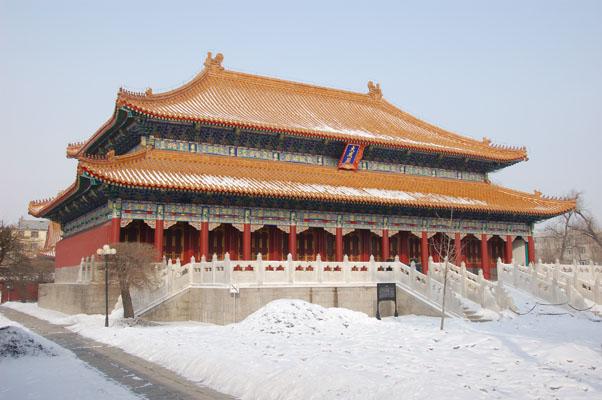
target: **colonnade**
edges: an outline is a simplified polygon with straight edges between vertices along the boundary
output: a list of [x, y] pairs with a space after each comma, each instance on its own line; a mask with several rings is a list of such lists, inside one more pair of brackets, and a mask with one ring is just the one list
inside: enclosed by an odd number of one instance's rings
[[526, 247], [524, 261], [535, 262], [535, 249], [533, 236], [527, 236], [526, 240], [520, 236], [506, 235], [451, 233], [420, 231], [399, 231], [391, 232], [387, 229], [372, 230], [366, 229], [344, 230], [340, 227], [327, 230], [323, 228], [290, 226], [284, 227], [273, 225], [253, 226], [247, 223], [237, 226], [227, 223], [210, 226], [208, 222], [201, 222], [198, 228], [186, 222], [172, 223], [166, 230], [165, 221], [156, 220], [153, 227], [141, 220], [133, 220], [122, 228], [120, 218], [112, 218], [110, 242], [131, 241], [153, 244], [158, 258], [163, 256], [181, 259], [185, 264], [193, 255], [197, 260], [202, 256], [208, 258], [215, 254], [222, 258], [227, 251], [232, 259], [251, 260], [259, 252], [266, 260], [285, 260], [289, 252], [295, 260], [314, 260], [319, 253], [324, 261], [342, 261], [345, 254], [353, 261], [368, 261], [372, 254], [377, 261], [386, 261], [398, 256], [401, 262], [408, 264], [414, 260], [426, 274], [428, 267], [428, 257], [432, 255], [436, 262], [447, 255], [457, 265], [464, 261], [468, 268], [481, 268], [486, 278], [491, 278], [491, 271], [498, 257], [508, 263], [512, 262], [516, 244]]

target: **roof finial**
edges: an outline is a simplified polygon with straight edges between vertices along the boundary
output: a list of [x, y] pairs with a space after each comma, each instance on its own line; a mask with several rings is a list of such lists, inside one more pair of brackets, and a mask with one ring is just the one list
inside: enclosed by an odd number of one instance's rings
[[369, 96], [378, 100], [382, 99], [382, 93], [379, 82], [375, 84], [371, 81], [368, 82], [368, 87], [369, 91], [368, 94]]
[[224, 69], [222, 65], [221, 65], [224, 57], [222, 53], [217, 53], [215, 57], [213, 59], [212, 57], [212, 53], [208, 51], [204, 64], [205, 67], [209, 70], [219, 71]]
[[487, 137], [483, 137], [482, 141], [483, 143], [484, 144], [488, 146], [491, 145], [491, 140]]
[[152, 88], [148, 87], [150, 88], [148, 88], [145, 90], [145, 94], [147, 97], [152, 96], [153, 93]]

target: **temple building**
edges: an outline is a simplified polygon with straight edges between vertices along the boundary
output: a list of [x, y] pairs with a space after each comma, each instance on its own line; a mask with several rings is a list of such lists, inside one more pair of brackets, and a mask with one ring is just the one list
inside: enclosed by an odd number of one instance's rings
[[428, 257], [443, 258], [440, 245], [446, 237], [452, 239], [454, 262], [464, 261], [469, 268], [482, 269], [486, 278], [494, 275], [495, 260], [526, 262], [535, 260], [533, 223], [565, 213], [576, 205], [573, 200], [544, 197], [540, 192], [527, 193], [492, 184], [488, 174], [528, 159], [525, 149], [493, 145], [489, 139], [475, 140], [442, 129], [407, 114], [385, 100], [379, 84], [368, 83], [368, 93], [357, 93], [231, 71], [222, 66], [223, 56], [208, 54], [202, 71], [189, 82], [172, 91], [135, 93], [120, 89], [112, 117], [85, 142], [68, 145], [66, 156], [78, 160], [76, 182], [52, 199], [30, 202], [29, 214], [59, 223], [63, 234], [55, 249], [57, 271], [80, 264], [80, 260], [107, 242], [145, 242], [154, 245], [157, 257], [178, 258], [185, 264], [192, 257], [223, 258], [227, 252], [232, 260], [252, 260], [260, 253], [264, 260], [283, 260], [290, 253], [294, 260], [342, 260], [345, 254], [352, 260], [367, 261], [371, 255], [382, 262], [398, 256], [403, 263], [414, 261], [425, 271]]

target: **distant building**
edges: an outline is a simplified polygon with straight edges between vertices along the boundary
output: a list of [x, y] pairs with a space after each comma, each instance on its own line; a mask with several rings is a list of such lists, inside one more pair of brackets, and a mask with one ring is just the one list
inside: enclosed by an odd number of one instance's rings
[[598, 263], [602, 263], [602, 250], [589, 238], [577, 232], [572, 232], [568, 235], [564, 257], [561, 257], [562, 239], [555, 236], [548, 232], [543, 231], [535, 233], [536, 241], [536, 252], [543, 262], [551, 263], [558, 259], [563, 263], [571, 263], [575, 261], [579, 264], [585, 265], [591, 262]]
[[33, 257], [37, 255], [38, 251], [44, 247], [46, 241], [48, 226], [48, 221], [44, 220], [27, 220], [23, 218], [20, 218], [17, 226], [19, 238], [20, 238], [24, 246], [25, 252], [28, 257]]

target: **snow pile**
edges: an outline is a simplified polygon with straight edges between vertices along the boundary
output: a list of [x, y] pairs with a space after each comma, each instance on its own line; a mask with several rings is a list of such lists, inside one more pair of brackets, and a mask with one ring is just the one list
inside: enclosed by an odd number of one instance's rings
[[[298, 300], [280, 300], [270, 303], [241, 322], [227, 326], [176, 324], [150, 327], [124, 326], [114, 321], [110, 328], [103, 328], [104, 317], [100, 315], [70, 317], [78, 321], [69, 329], [161, 365], [191, 380], [243, 399], [435, 399], [557, 399], [589, 399], [602, 397], [601, 359], [602, 324], [589, 318], [542, 310], [485, 323], [471, 323], [457, 319], [446, 319], [445, 331], [439, 331], [439, 318], [412, 316], [376, 320], [361, 313], [332, 308], [325, 308]], [[30, 304], [13, 303], [8, 305], [42, 317], [46, 312], [59, 321], [67, 319]], [[527, 312], [534, 303], [533, 297], [514, 298], [518, 311]]]
[[29, 333], [18, 327], [8, 325], [6, 326], [0, 327], [0, 360], [9, 357], [16, 358], [28, 356], [55, 356], [56, 354], [49, 348], [40, 343], [31, 335]]
[[340, 308], [325, 308], [319, 305], [308, 303], [301, 300], [283, 299], [273, 301], [252, 314], [243, 321], [232, 326], [239, 331], [277, 335], [319, 335], [337, 333], [348, 330], [353, 323], [366, 322], [370, 320], [366, 314]]
[[[0, 363], [0, 399], [94, 399], [133, 400], [141, 398], [108, 378], [79, 359], [70, 351], [30, 331], [19, 324], [6, 318], [0, 313]], [[13, 304], [27, 304], [26, 309], [31, 310], [36, 310], [35, 304], [27, 303], [8, 303]], [[60, 315], [64, 319], [64, 314], [50, 312], [55, 318]], [[37, 308], [39, 315], [49, 311]]]

